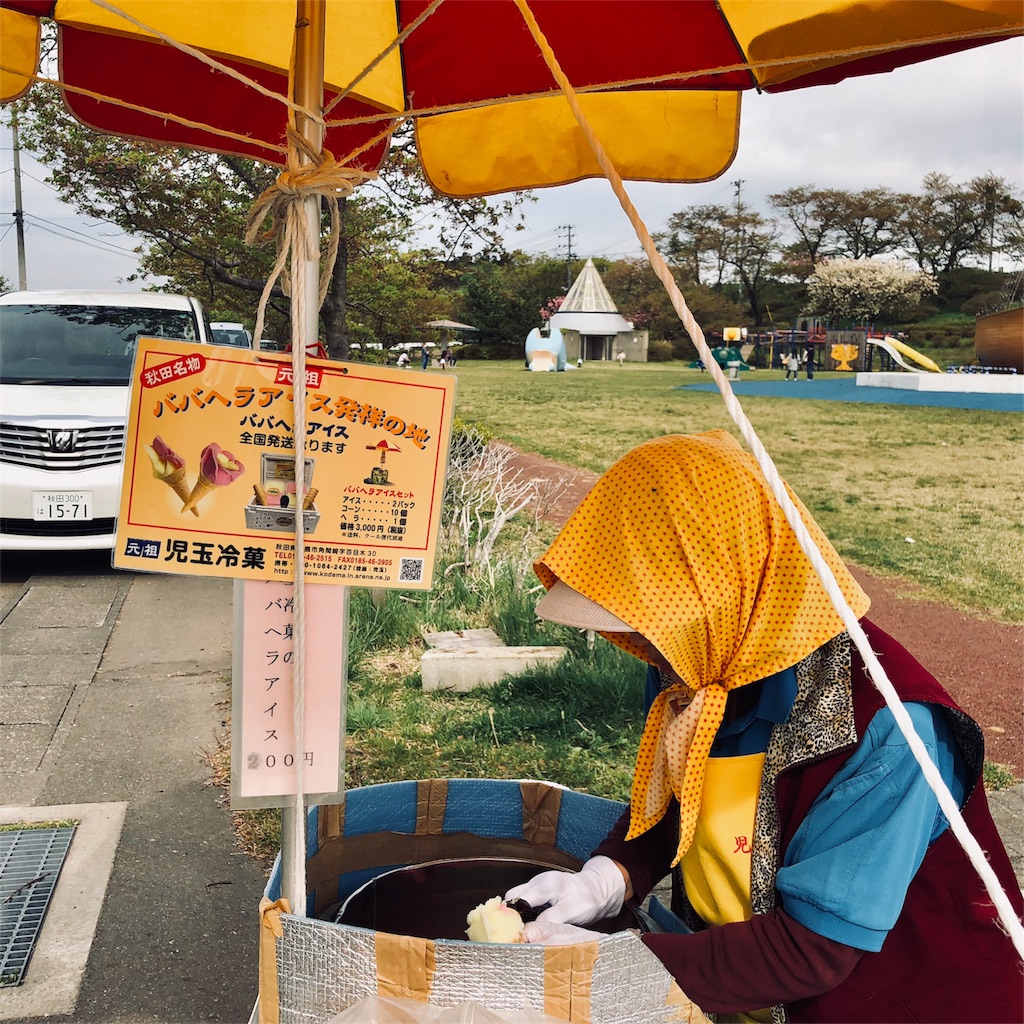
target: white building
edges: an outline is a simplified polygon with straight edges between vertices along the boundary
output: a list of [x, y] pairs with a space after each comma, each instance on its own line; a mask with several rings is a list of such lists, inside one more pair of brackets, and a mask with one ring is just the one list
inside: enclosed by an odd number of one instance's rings
[[584, 361], [592, 360], [615, 361], [624, 352], [626, 362], [647, 362], [648, 330], [637, 330], [619, 313], [592, 260], [588, 260], [569, 290], [558, 312], [551, 317], [549, 325], [559, 329], [565, 342], [567, 361], [574, 364], [581, 355]]

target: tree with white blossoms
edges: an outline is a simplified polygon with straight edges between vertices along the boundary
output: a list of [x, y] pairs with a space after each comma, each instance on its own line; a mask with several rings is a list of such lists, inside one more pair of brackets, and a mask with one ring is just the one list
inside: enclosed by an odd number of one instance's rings
[[834, 323], [843, 322], [865, 323], [885, 319], [896, 321], [902, 318], [927, 295], [937, 292], [937, 282], [930, 274], [894, 262], [872, 259], [855, 259], [836, 258], [820, 264], [807, 280], [808, 295], [804, 312]]

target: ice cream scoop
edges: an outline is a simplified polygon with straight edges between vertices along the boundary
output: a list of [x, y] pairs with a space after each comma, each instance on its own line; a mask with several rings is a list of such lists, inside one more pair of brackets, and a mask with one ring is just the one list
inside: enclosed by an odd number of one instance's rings
[[204, 448], [200, 457], [200, 474], [191, 492], [182, 508], [182, 512], [194, 509], [198, 502], [210, 491], [216, 487], [229, 484], [244, 473], [244, 465], [216, 443], [211, 443]]
[[522, 941], [523, 920], [517, 912], [505, 904], [498, 895], [489, 899], [469, 912], [467, 919], [468, 928], [466, 933], [470, 941], [492, 943], [517, 943]]
[[212, 443], [202, 450], [200, 460], [200, 473], [216, 486], [223, 486], [237, 479], [244, 471], [243, 465], [228, 452], [215, 443]]
[[[155, 436], [151, 445], [143, 446], [152, 463], [154, 477], [169, 485], [183, 502], [187, 503], [192, 492], [185, 479], [185, 460], [168, 446], [161, 437]], [[198, 510], [192, 508], [193, 515], [199, 516]]]

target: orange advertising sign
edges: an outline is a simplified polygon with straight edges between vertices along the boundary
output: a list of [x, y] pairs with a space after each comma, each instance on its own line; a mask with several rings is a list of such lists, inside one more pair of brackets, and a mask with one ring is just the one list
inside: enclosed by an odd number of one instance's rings
[[454, 403], [454, 377], [357, 363], [311, 360], [307, 363], [303, 449], [304, 500], [300, 509], [295, 469], [294, 394], [291, 362], [249, 350], [148, 338], [139, 340], [130, 399], [114, 566], [136, 570], [288, 582], [294, 579], [295, 517], [303, 515], [306, 578], [312, 582], [428, 590], [431, 585]]

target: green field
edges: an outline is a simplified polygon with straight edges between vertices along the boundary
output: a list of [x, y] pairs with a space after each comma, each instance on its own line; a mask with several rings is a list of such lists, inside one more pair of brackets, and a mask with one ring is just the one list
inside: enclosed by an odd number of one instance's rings
[[[975, 614], [1008, 622], [1024, 622], [1024, 417], [1016, 413], [747, 397], [742, 406], [783, 476], [799, 494], [845, 559], [877, 574], [913, 581], [929, 596]], [[718, 394], [676, 390], [679, 385], [709, 378], [680, 364], [588, 365], [581, 371], [552, 374], [529, 374], [520, 362], [460, 362], [455, 413], [463, 420], [480, 423], [517, 448], [600, 473], [634, 445], [661, 434], [726, 429], [739, 437]], [[758, 371], [758, 380], [781, 378], [782, 371]]]

